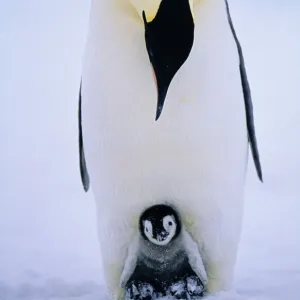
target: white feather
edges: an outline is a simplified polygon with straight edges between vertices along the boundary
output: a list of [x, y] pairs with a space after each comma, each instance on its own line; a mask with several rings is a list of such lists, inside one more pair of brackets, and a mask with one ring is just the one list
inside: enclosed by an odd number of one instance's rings
[[207, 276], [203, 262], [197, 245], [186, 231], [187, 230], [183, 229], [182, 232], [183, 243], [185, 251], [187, 255], [190, 266], [199, 278], [204, 286], [207, 284]]
[[125, 288], [125, 286], [129, 279], [133, 273], [137, 263], [137, 260], [139, 252], [139, 235], [137, 235], [133, 240], [133, 241], [128, 248], [128, 252], [123, 271], [121, 277], [120, 282], [120, 286], [123, 288]]
[[83, 69], [82, 88], [83, 138], [88, 169], [97, 205], [100, 245], [106, 282], [113, 298], [117, 299], [122, 291], [118, 289], [121, 275], [130, 242], [138, 230], [138, 218], [141, 212], [150, 205], [167, 201], [178, 210], [189, 233], [197, 243], [206, 266], [208, 278], [208, 290], [212, 292], [228, 288], [231, 282], [241, 228], [245, 174], [248, 149], [244, 102], [238, 65], [239, 61], [235, 43], [230, 30], [223, 0], [202, 0], [195, 7], [195, 40], [190, 56], [174, 78], [169, 89], [162, 115], [158, 121], [154, 122], [156, 107], [156, 89], [145, 45], [143, 24], [134, 9], [125, 1], [107, 1], [93, 0], [91, 7], [89, 32]]

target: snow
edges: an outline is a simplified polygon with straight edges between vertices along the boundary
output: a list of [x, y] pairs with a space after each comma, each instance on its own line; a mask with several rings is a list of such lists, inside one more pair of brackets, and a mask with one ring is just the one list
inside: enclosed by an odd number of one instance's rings
[[[107, 300], [103, 281], [96, 228], [95, 208], [91, 193], [84, 194], [79, 175], [77, 145], [77, 96], [80, 80], [81, 60], [83, 52], [88, 18], [88, 2], [83, 0], [30, 0], [26, 1], [16, 0], [1, 2], [0, 19], [1, 46], [0, 51], [0, 88], [1, 92], [0, 131], [1, 138], [0, 163], [0, 300]], [[233, 290], [206, 298], [212, 300], [298, 300], [300, 290], [300, 217], [299, 186], [300, 168], [299, 115], [300, 43], [299, 39], [300, 1], [290, 0], [282, 1], [230, 0], [233, 19], [243, 48], [254, 101], [257, 133], [265, 181], [262, 186], [258, 181], [250, 158], [246, 194], [245, 221]]]

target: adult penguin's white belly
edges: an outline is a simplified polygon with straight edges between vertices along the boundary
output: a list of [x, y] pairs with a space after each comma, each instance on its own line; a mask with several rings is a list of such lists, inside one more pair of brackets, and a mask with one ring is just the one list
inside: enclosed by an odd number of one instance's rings
[[93, 0], [91, 8], [91, 17], [82, 77], [82, 132], [86, 163], [97, 205], [99, 234], [104, 273], [109, 289], [114, 293], [118, 290], [119, 282], [127, 251], [127, 246], [138, 229], [138, 219], [142, 210], [154, 204], [167, 202], [175, 206], [181, 215], [185, 226], [199, 246], [209, 277], [208, 290], [214, 292], [228, 287], [232, 279], [240, 233], [243, 210], [243, 196], [248, 154], [248, 138], [245, 106], [239, 66], [240, 62], [237, 45], [229, 25], [225, 2], [220, 0], [202, 1], [195, 4], [194, 17], [195, 25], [194, 42], [190, 55], [171, 82], [161, 116], [155, 122], [157, 91], [145, 45], [143, 23], [129, 3], [117, 4], [113, 1]]

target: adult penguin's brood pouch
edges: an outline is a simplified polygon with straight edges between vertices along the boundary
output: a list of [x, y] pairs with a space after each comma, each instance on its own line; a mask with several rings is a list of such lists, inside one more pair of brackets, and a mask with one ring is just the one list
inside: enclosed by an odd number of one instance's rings
[[139, 225], [139, 232], [129, 247], [128, 253], [121, 279], [121, 286], [126, 289], [125, 300], [144, 299], [154, 299], [168, 295], [183, 299], [189, 299], [188, 297], [202, 296], [207, 280], [206, 273], [201, 256], [195, 243], [182, 225], [180, 217], [174, 208], [168, 205], [162, 204], [152, 206], [143, 212], [140, 218]]

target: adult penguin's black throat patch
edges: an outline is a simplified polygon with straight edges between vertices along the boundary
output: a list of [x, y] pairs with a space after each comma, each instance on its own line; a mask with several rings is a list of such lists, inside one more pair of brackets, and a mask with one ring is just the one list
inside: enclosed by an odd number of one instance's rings
[[192, 48], [194, 39], [194, 22], [189, 2], [188, 0], [162, 0], [161, 4], [155, 17], [151, 22], [147, 22], [145, 13], [143, 10], [143, 17], [145, 28], [145, 36], [147, 52], [155, 74], [156, 79], [158, 96], [157, 103], [156, 120], [160, 117], [169, 86], [173, 78], [188, 57]]

